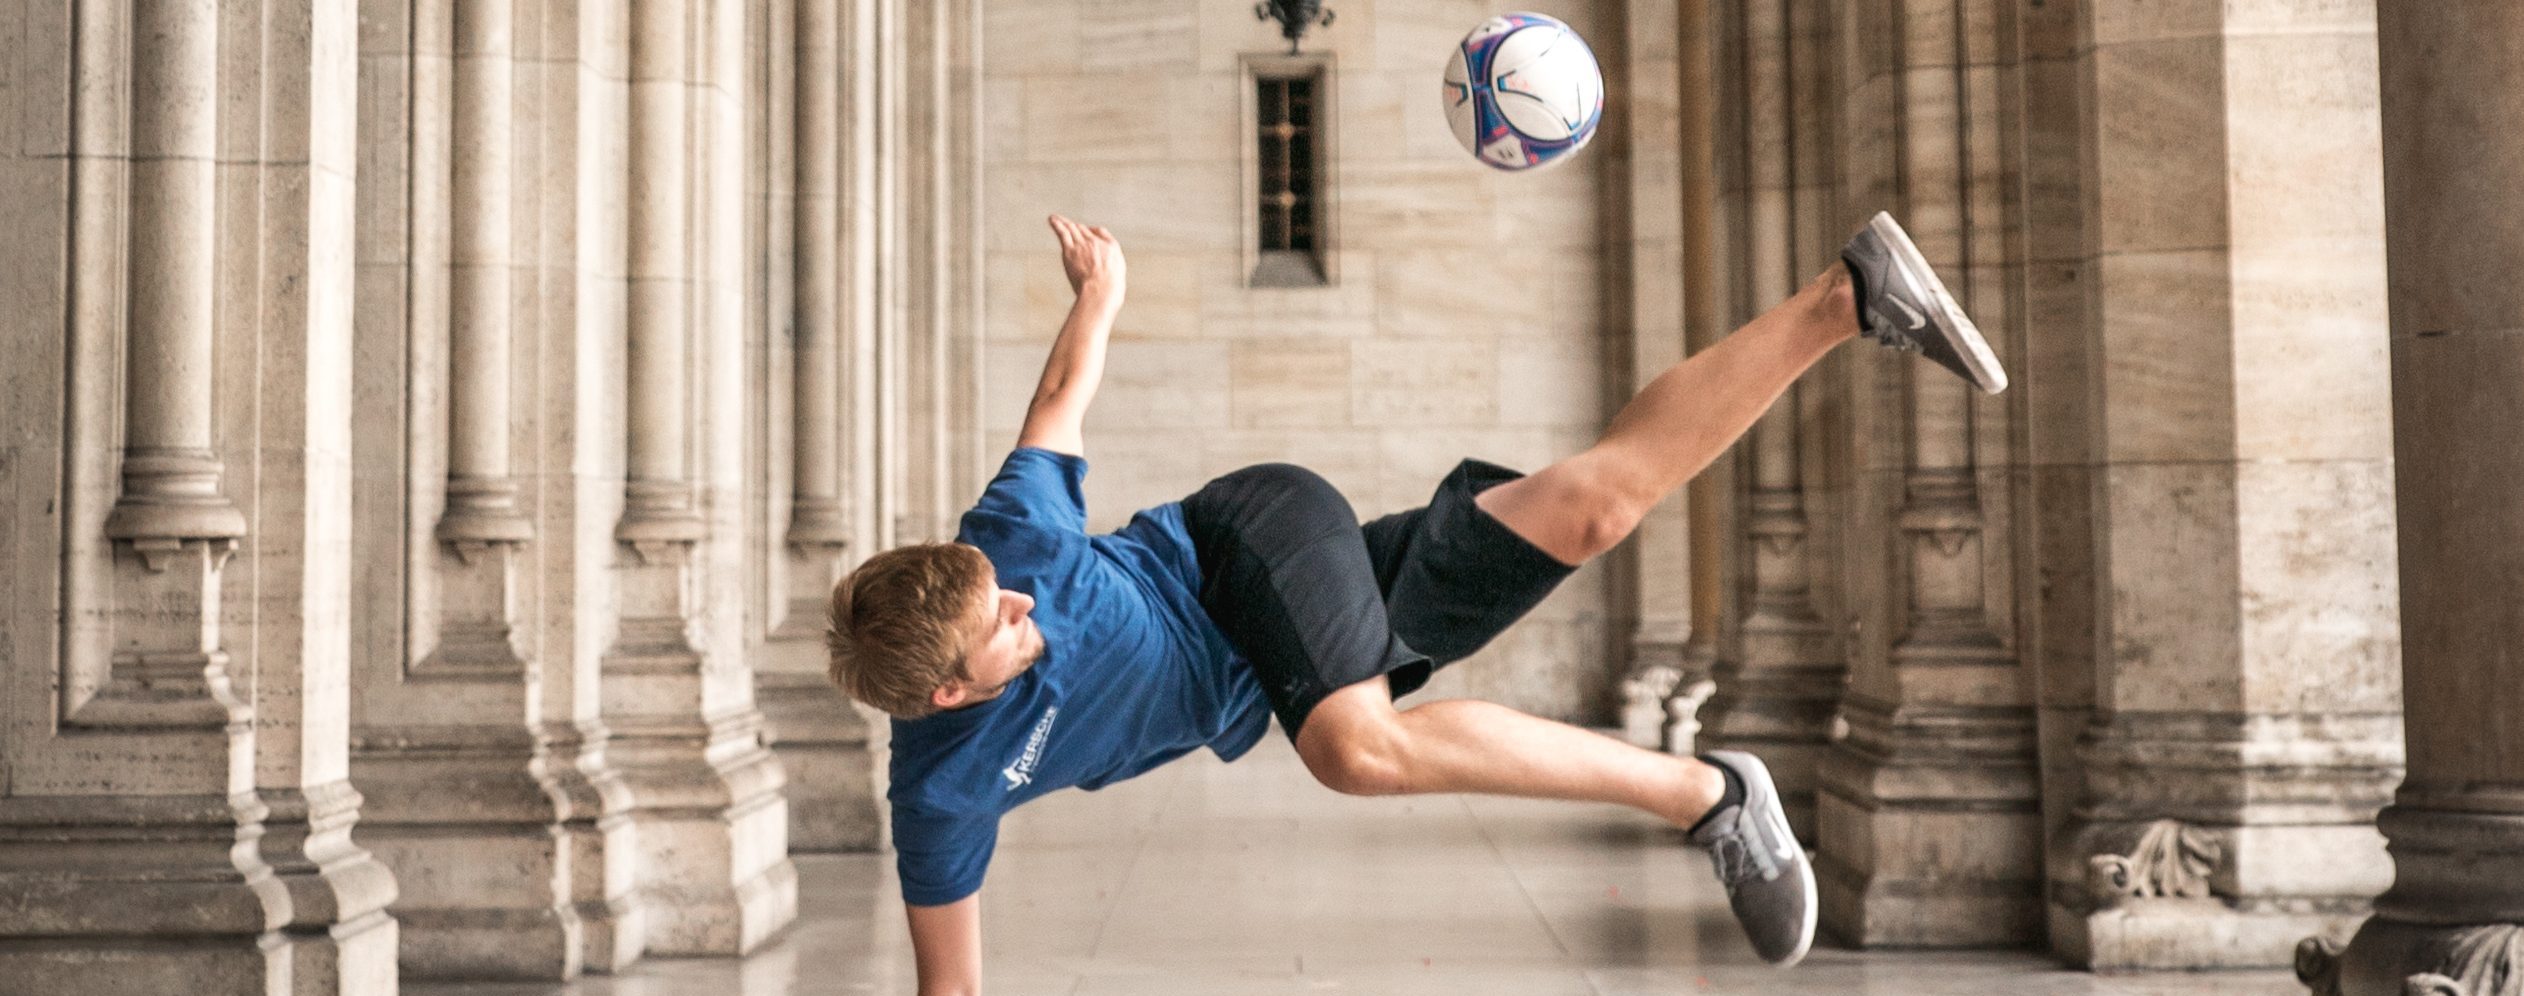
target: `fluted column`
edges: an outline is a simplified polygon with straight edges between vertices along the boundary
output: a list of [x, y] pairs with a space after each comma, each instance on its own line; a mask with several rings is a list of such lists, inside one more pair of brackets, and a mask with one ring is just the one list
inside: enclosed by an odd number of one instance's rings
[[[1899, 357], [1875, 356], [1870, 382], [1890, 389], [1870, 404], [1890, 429], [1862, 428], [1861, 437], [1894, 444], [1867, 448], [1858, 513], [1884, 532], [1892, 557], [1849, 557], [1853, 570], [1881, 564], [1895, 576], [1864, 587], [1879, 603], [1853, 635], [1852, 687], [1842, 709], [1850, 730], [1824, 765], [1818, 868], [1825, 920], [1842, 936], [1864, 945], [2012, 944], [2038, 937], [2041, 873], [2037, 778], [2028, 682], [1991, 614], [2012, 608], [2004, 590], [2010, 546], [1987, 542], [1994, 507], [2004, 526], [2005, 399], [1987, 399], [1945, 370]], [[1861, 113], [1898, 117], [1898, 181], [1865, 184], [1896, 188], [1904, 225], [2005, 359], [2014, 317], [2010, 247], [2017, 214], [2003, 147], [2013, 121], [2002, 95], [2012, 80], [2013, 8], [1986, 0], [1898, 0], [1854, 9], [1853, 45], [1898, 47], [1854, 60], [1872, 71], [1853, 83]]]
[[2509, 275], [2524, 246], [2524, 201], [2506, 180], [2524, 167], [2524, 104], [2510, 82], [2524, 71], [2524, 11], [2511, 4], [2473, 0], [2424, 7], [2378, 4], [2383, 165], [2389, 282], [2393, 456], [2399, 532], [2407, 777], [2377, 821], [2393, 856], [2394, 880], [2336, 963], [2323, 939], [2308, 941], [2298, 965], [2317, 993], [2350, 995], [2505, 996], [2524, 991], [2524, 729], [2524, 606], [2514, 595], [2524, 576], [2524, 457], [2505, 428], [2523, 422], [2524, 298]]
[[797, 851], [867, 850], [877, 843], [875, 787], [868, 758], [869, 726], [826, 675], [826, 607], [855, 535], [842, 490], [845, 285], [844, 174], [864, 169], [843, 102], [845, 32], [868, 27], [844, 16], [844, 0], [796, 0], [794, 9], [795, 103], [792, 311], [786, 318], [794, 344], [792, 482], [782, 554], [780, 618], [768, 636], [757, 688], [775, 749], [789, 774], [790, 846]]
[[2100, 968], [2284, 965], [2299, 937], [2345, 932], [2390, 871], [2373, 821], [2400, 757], [2391, 432], [2376, 414], [2387, 406], [2382, 207], [2372, 5], [2229, 7], [2193, 21], [2168, 22], [2154, 4], [2101, 0], [2084, 8], [2085, 192], [2091, 219], [2084, 280], [2091, 307], [2094, 460], [2095, 716], [2079, 747], [2084, 791], [2049, 865], [2054, 943], [2070, 959]]
[[[1773, 771], [1793, 826], [1802, 837], [1812, 839], [1816, 766], [1826, 749], [1843, 673], [1833, 635], [1812, 606], [1799, 426], [1801, 386], [1791, 388], [1754, 427], [1744, 445], [1745, 518], [1741, 523], [1750, 585], [1734, 635], [1735, 651], [1715, 667], [1716, 690], [1703, 710], [1705, 746], [1750, 751], [1762, 756]], [[1746, 98], [1743, 122], [1749, 164], [1742, 236], [1748, 273], [1738, 314], [1748, 316], [1788, 298], [1807, 275], [1798, 272], [1791, 110], [1797, 97], [1790, 74], [1791, 0], [1747, 0], [1742, 6]]]
[[[735, 954], [750, 950], [795, 916], [795, 879], [785, 857], [787, 814], [780, 792], [785, 780], [776, 759], [760, 745], [762, 715], [754, 709], [738, 613], [703, 613], [701, 598], [742, 600], [735, 506], [741, 504], [742, 318], [742, 5], [735, 0], [648, 0], [629, 5], [630, 70], [627, 476], [618, 539], [622, 616], [618, 637], [604, 659], [601, 696], [611, 758], [631, 795], [641, 857], [635, 875], [648, 915], [647, 949], [654, 954]], [[703, 428], [710, 447], [695, 449], [695, 427]], [[705, 486], [717, 499], [706, 507], [700, 499]]]

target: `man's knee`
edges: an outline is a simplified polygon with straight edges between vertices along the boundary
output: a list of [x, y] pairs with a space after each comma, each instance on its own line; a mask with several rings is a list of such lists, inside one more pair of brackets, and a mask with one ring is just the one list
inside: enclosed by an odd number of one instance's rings
[[1303, 732], [1314, 736], [1301, 737], [1299, 752], [1310, 772], [1323, 786], [1346, 795], [1375, 796], [1403, 794], [1410, 790], [1405, 757], [1407, 744], [1397, 724], [1348, 723], [1318, 727], [1310, 723]]

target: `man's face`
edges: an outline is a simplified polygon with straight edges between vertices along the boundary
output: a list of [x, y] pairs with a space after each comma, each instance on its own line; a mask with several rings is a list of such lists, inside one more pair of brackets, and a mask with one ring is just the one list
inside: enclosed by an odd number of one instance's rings
[[984, 582], [990, 592], [975, 624], [976, 635], [967, 652], [964, 664], [970, 680], [951, 680], [933, 693], [933, 702], [942, 708], [960, 708], [997, 698], [1012, 681], [1037, 662], [1044, 652], [1044, 637], [1029, 615], [1035, 601], [1024, 593], [996, 587], [995, 576]]

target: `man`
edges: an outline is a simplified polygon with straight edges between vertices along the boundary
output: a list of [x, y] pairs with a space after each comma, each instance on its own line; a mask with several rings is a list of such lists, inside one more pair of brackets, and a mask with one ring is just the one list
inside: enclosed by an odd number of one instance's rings
[[910, 546], [873, 556], [835, 586], [831, 610], [832, 679], [854, 697], [894, 716], [890, 791], [898, 864], [923, 993], [977, 993], [981, 976], [979, 892], [1003, 812], [1060, 787], [1099, 788], [1203, 747], [1231, 761], [1258, 743], [1275, 713], [1310, 772], [1331, 790], [1360, 795], [1469, 792], [1624, 803], [1670, 821], [1707, 849], [1756, 952], [1780, 966], [1802, 959], [1814, 935], [1814, 878], [1762, 761], [1737, 751], [1676, 758], [1485, 702], [1453, 699], [1400, 708], [1394, 701], [1490, 641], [1575, 569], [1627, 537], [1648, 510], [1723, 452], [1814, 362], [1853, 335], [1923, 354], [1994, 394], [2006, 385], [1996, 358], [1896, 223], [1879, 213], [1820, 278], [1720, 343], [1665, 371], [1625, 406], [1593, 447], [1529, 475], [1468, 458], [1440, 483], [1427, 506], [1360, 524], [1343, 496], [1316, 475], [1285, 463], [1251, 467], [1217, 478], [1184, 500], [1144, 510], [1112, 534], [1085, 533], [1081, 421], [1101, 378], [1109, 329], [1125, 294], [1126, 261], [1109, 231], [1050, 217], [1076, 299], [1056, 339], [1013, 452], [949, 543]]

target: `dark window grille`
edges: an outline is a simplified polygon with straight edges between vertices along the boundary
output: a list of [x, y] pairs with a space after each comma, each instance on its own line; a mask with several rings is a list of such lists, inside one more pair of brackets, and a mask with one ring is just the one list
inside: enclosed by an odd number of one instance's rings
[[1323, 208], [1319, 180], [1321, 139], [1320, 74], [1256, 78], [1258, 237], [1263, 269], [1277, 276], [1268, 283], [1295, 276], [1311, 283], [1322, 282]]

